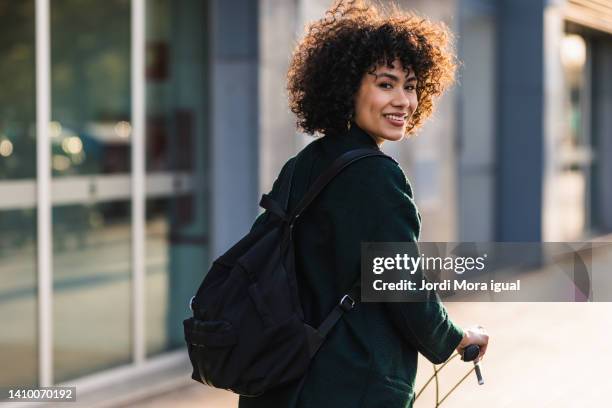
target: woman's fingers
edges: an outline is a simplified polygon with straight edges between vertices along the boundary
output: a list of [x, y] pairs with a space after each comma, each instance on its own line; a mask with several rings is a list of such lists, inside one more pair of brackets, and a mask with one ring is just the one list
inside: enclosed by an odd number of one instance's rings
[[478, 327], [479, 335], [479, 342], [476, 344], [479, 344], [480, 348], [480, 352], [478, 357], [477, 362], [483, 359], [484, 356], [487, 350], [489, 340], [489, 336], [485, 329], [481, 326], [476, 326]]
[[480, 361], [484, 356], [487, 350], [489, 340], [489, 336], [484, 327], [480, 325], [464, 330], [464, 337], [458, 350], [458, 351], [462, 352], [462, 349], [466, 347], [471, 344], [478, 345], [480, 349], [479, 354], [475, 361], [476, 362]]

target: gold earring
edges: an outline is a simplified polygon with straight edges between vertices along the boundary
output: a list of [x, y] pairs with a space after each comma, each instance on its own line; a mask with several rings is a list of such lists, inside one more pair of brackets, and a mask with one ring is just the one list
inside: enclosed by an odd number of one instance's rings
[[347, 122], [347, 126], [346, 126], [348, 131], [350, 131], [351, 127], [351, 122], [349, 119]]

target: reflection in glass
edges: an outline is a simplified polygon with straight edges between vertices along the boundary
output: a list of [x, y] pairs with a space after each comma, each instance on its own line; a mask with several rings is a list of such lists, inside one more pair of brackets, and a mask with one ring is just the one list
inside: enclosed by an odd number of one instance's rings
[[0, 353], [0, 391], [11, 385], [32, 386], [37, 384], [37, 356], [36, 297], [37, 293], [36, 264], [36, 212], [33, 208], [26, 210], [10, 210], [0, 211]]
[[35, 38], [34, 15], [34, 1], [30, 0], [25, 1], [2, 1], [0, 9], [0, 180], [9, 179], [34, 178], [36, 173], [35, 158], [36, 145], [35, 130]]
[[[0, 395], [4, 395], [9, 386], [36, 386], [38, 382], [37, 300], [36, 249], [36, 208], [17, 209], [1, 207], [0, 212]], [[0, 189], [5, 183], [21, 179], [32, 179], [36, 176], [35, 91], [35, 45], [34, 0], [0, 1]], [[0, 193], [0, 203], [4, 199]]]
[[206, 122], [204, 116], [207, 109], [205, 104], [206, 54], [207, 47], [204, 26], [201, 22], [206, 21], [205, 10], [205, 2], [175, 2], [168, 0], [158, 0], [150, 3], [147, 9], [147, 44], [146, 53], [147, 103], [146, 166], [148, 172], [175, 170], [193, 170], [198, 161], [202, 162], [201, 151]]
[[54, 226], [53, 230], [54, 338], [54, 379], [59, 382], [131, 361], [130, 301], [131, 297], [131, 249], [130, 202], [123, 201], [84, 205], [70, 205], [53, 207]]
[[146, 251], [147, 255], [146, 302], [147, 320], [146, 324], [147, 354], [152, 355], [175, 348], [184, 346], [182, 322], [188, 312], [187, 302], [194, 293], [204, 274], [208, 256], [205, 236], [195, 234], [193, 227], [193, 196], [187, 195], [164, 199], [151, 199], [147, 201], [147, 210]]
[[[189, 313], [188, 300], [195, 292], [207, 269], [208, 261], [208, 241], [207, 144], [207, 50], [206, 27], [201, 21], [206, 21], [206, 2], [188, 1], [155, 0], [147, 3], [146, 64], [147, 93], [146, 158], [147, 183], [155, 193], [155, 198], [151, 197], [147, 200], [146, 215], [147, 220], [146, 341], [146, 349], [149, 356], [171, 349], [184, 346], [182, 323]], [[163, 177], [174, 177], [173, 187], [169, 189], [163, 187]], [[182, 180], [188, 180], [189, 194], [178, 188]]]
[[130, 0], [55, 0], [51, 2], [52, 116], [52, 167], [54, 176], [78, 174], [123, 173], [130, 171], [130, 143], [131, 139], [130, 108]]

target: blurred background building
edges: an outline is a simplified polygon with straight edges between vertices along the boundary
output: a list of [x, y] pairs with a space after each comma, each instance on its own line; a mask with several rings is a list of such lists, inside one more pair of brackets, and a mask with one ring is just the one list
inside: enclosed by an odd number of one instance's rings
[[[116, 387], [134, 379], [178, 370], [184, 376], [185, 359], [181, 322], [188, 312], [187, 303], [212, 260], [247, 231], [258, 212], [258, 195], [269, 190], [283, 163], [313, 138], [297, 133], [286, 100], [285, 77], [291, 51], [307, 22], [321, 17], [331, 0], [180, 0], [0, 0], [0, 327], [0, 387], [70, 383], [92, 392], [103, 387]], [[423, 241], [568, 241], [589, 239], [612, 231], [612, 0], [400, 0], [399, 5], [448, 24], [456, 34], [460, 61], [458, 84], [443, 99], [434, 117], [416, 137], [382, 147], [400, 162], [412, 184], [424, 220]]]

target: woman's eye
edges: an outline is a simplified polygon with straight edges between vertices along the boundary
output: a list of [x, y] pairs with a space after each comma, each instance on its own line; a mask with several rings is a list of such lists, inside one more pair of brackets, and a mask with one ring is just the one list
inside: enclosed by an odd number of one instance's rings
[[[381, 83], [379, 86], [384, 89], [392, 89], [393, 87], [393, 85], [389, 83]], [[416, 90], [416, 86], [414, 85], [409, 85], [404, 88], [404, 89], [412, 92]]]

